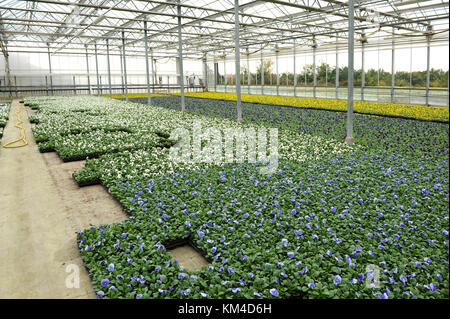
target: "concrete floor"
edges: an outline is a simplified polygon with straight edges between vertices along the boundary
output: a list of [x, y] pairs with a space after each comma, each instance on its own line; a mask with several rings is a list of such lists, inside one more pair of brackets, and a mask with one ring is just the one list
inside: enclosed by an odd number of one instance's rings
[[[29, 145], [14, 149], [0, 148], [0, 298], [96, 298], [76, 245], [76, 233], [92, 225], [121, 221], [127, 217], [117, 202], [100, 186], [79, 188], [72, 179], [72, 172], [82, 166], [84, 162], [63, 163], [55, 153], [40, 154], [33, 137], [28, 119], [28, 110], [23, 107], [20, 113]], [[14, 126], [17, 120], [15, 112], [19, 106], [19, 100], [14, 100], [11, 106], [10, 118], [4, 130], [2, 144], [20, 137], [20, 130]], [[68, 288], [66, 281], [74, 283], [73, 279], [77, 271], [73, 269], [79, 269], [79, 288]]]
[[[76, 243], [76, 233], [92, 225], [108, 224], [124, 220], [127, 216], [117, 202], [99, 185], [78, 188], [71, 175], [74, 171], [84, 166], [84, 161], [64, 163], [56, 153], [39, 153], [28, 118], [34, 111], [22, 105], [20, 114], [29, 146], [12, 149], [0, 147], [0, 298], [48, 298], [52, 299], [69, 298], [92, 298], [96, 297], [87, 272], [81, 259]], [[174, 249], [168, 252], [184, 267], [189, 270], [198, 270], [209, 263], [188, 244]], [[12, 102], [8, 123], [4, 130], [2, 145], [20, 136], [20, 130], [14, 126], [17, 121], [15, 112], [20, 106], [19, 99]], [[68, 288], [66, 282], [73, 283], [74, 269], [79, 271], [79, 288]]]
[[199, 271], [204, 266], [209, 264], [207, 260], [202, 256], [193, 248], [189, 245], [182, 245], [184, 246], [177, 247], [171, 250], [167, 250], [172, 257], [172, 260], [176, 259], [181, 266], [188, 270], [193, 271]]

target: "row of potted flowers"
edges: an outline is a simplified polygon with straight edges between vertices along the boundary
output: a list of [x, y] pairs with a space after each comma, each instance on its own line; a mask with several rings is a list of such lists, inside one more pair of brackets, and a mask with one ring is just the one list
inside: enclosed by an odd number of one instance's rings
[[0, 103], [0, 138], [2, 137], [3, 133], [3, 128], [5, 127], [9, 117], [10, 105], [10, 103]]
[[[306, 165], [283, 161], [277, 174], [261, 175], [256, 164], [229, 164], [189, 170], [110, 184], [109, 192], [120, 201], [131, 217], [124, 222], [107, 225], [94, 226], [78, 234], [79, 248], [100, 298], [326, 298], [448, 298], [448, 195], [448, 161], [422, 162], [418, 158], [386, 153], [366, 154], [359, 152], [311, 162]], [[210, 264], [197, 271], [188, 271], [172, 260], [165, 246], [178, 240], [189, 240], [204, 253]]]

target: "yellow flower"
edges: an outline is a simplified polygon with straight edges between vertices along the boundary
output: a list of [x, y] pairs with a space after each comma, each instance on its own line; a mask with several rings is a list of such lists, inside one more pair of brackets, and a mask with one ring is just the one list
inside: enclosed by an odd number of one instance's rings
[[[449, 121], [449, 107], [439, 107], [419, 105], [401, 104], [361, 101], [354, 101], [354, 111], [355, 113], [408, 118], [424, 120], [429, 120], [445, 122]], [[267, 104], [271, 105], [294, 106], [294, 107], [320, 109], [340, 111], [347, 111], [347, 100], [323, 99], [296, 97], [279, 96], [248, 94], [242, 94], [241, 97], [242, 102]], [[192, 97], [236, 101], [236, 94], [232, 93], [202, 92], [185, 92], [185, 96]], [[130, 94], [129, 98], [138, 97], [146, 97], [146, 94]], [[180, 93], [172, 94], [151, 94], [155, 96], [180, 95]], [[114, 95], [113, 98], [125, 98], [125, 95]]]

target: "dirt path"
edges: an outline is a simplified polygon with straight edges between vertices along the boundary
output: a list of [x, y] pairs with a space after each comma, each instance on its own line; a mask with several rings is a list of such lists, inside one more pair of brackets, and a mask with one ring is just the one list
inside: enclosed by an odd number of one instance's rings
[[[71, 176], [72, 172], [82, 166], [84, 162], [63, 163], [55, 153], [40, 154], [32, 134], [26, 109], [22, 108], [21, 115], [29, 146], [13, 149], [0, 148], [0, 298], [95, 298], [95, 294], [79, 254], [76, 244], [76, 233], [92, 224], [96, 225], [121, 221], [127, 217], [121, 208], [101, 186], [78, 188]], [[3, 144], [20, 136], [20, 130], [14, 127], [16, 120], [15, 112], [19, 106], [18, 100], [14, 100], [11, 107], [10, 119], [4, 130]], [[66, 288], [67, 276], [74, 275], [74, 271], [66, 272], [68, 265], [78, 265], [80, 282], [80, 288]]]

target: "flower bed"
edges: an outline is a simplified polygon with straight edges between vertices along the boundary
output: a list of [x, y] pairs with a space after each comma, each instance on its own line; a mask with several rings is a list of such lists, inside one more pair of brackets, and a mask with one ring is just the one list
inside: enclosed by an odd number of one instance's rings
[[[99, 98], [82, 97], [68, 98], [34, 99], [30, 101], [39, 112], [31, 119], [38, 124], [32, 130], [41, 152], [56, 150], [63, 160], [76, 160], [129, 150], [148, 149], [154, 147], [170, 147], [174, 142], [166, 138], [177, 128], [183, 128], [192, 133], [194, 123], [200, 123], [203, 128], [214, 127], [222, 132], [228, 128], [251, 128], [258, 129], [263, 123], [246, 123], [242, 125], [225, 118], [218, 118], [185, 112], [181, 113], [167, 108], [157, 107], [150, 107], [143, 105]], [[284, 158], [300, 161], [316, 159], [326, 154], [338, 154], [352, 149], [342, 142], [329, 138], [294, 132], [290, 130], [279, 130], [279, 152]]]
[[[278, 174], [261, 176], [252, 164], [228, 164], [223, 167], [186, 171], [133, 182], [120, 183], [110, 188], [111, 194], [118, 198], [132, 217], [122, 223], [93, 227], [78, 234], [78, 243], [98, 296], [112, 298], [259, 298], [282, 298], [291, 297], [314, 298], [448, 298], [448, 162], [423, 163], [419, 159], [383, 153], [379, 154], [350, 154], [305, 164], [285, 163]], [[205, 253], [211, 264], [196, 272], [184, 271], [176, 262], [172, 262], [163, 244], [188, 238]], [[373, 288], [366, 284], [368, 265], [376, 265], [380, 273], [380, 288]]]
[[3, 128], [5, 127], [9, 117], [10, 105], [10, 103], [4, 103], [0, 104], [0, 138], [2, 137], [3, 133]]
[[[445, 122], [449, 122], [449, 107], [437, 107], [421, 105], [402, 104], [362, 101], [354, 101], [354, 112], [358, 113], [407, 118]], [[241, 98], [242, 102], [275, 105], [292, 106], [302, 108], [322, 109], [347, 112], [347, 100], [321, 99], [294, 97], [250, 94], [242, 94]], [[236, 101], [236, 94], [230, 93], [202, 92], [186, 92], [185, 96], [213, 99]]]
[[142, 148], [163, 147], [171, 147], [174, 143], [165, 138], [163, 138], [154, 133], [143, 133], [135, 134], [124, 132], [107, 132], [100, 130], [96, 130], [83, 134], [69, 135], [56, 137], [50, 141], [39, 144], [39, 150], [42, 152], [57, 151], [63, 161], [74, 161], [98, 157], [104, 154], [120, 152]]
[[[380, 149], [395, 152], [401, 152], [412, 153], [418, 156], [449, 155], [449, 125], [444, 123], [435, 123], [404, 119], [362, 115], [354, 115], [354, 134], [357, 144], [365, 146], [370, 149]], [[248, 103], [242, 103], [243, 121], [249, 123], [255, 123], [292, 131], [331, 138], [343, 141], [346, 133], [346, 117], [345, 113], [277, 106], [272, 106]], [[236, 119], [236, 106], [233, 102], [209, 99], [186, 98], [186, 109], [194, 113], [223, 118]], [[155, 97], [151, 100], [156, 105], [176, 110], [180, 109], [179, 97]], [[135, 101], [146, 103], [146, 99], [134, 99]]]
[[30, 99], [25, 101], [39, 111], [29, 119], [37, 125], [32, 129], [41, 152], [57, 151], [63, 160], [77, 160], [89, 157], [96, 157], [106, 153], [119, 152], [127, 150], [156, 147], [170, 147], [175, 141], [168, 140], [170, 129], [176, 126], [178, 120], [184, 120], [174, 116], [175, 112], [169, 110], [144, 108], [132, 103], [124, 103], [108, 99], [91, 97], [79, 97], [67, 98], [62, 97], [50, 99]]
[[[40, 138], [39, 146], [56, 149], [60, 154], [85, 156], [104, 147], [104, 155], [86, 161], [85, 168], [73, 173], [78, 185], [102, 183], [131, 217], [123, 222], [92, 227], [77, 234], [77, 241], [81, 254], [99, 298], [367, 298], [448, 298], [448, 207], [449, 195], [448, 124], [363, 116], [357, 116], [355, 122], [363, 126], [357, 137], [358, 147], [350, 147], [342, 143], [344, 114], [338, 113], [244, 104], [247, 122], [240, 124], [233, 120], [232, 102], [188, 99], [187, 108], [195, 112], [177, 112], [176, 97], [155, 98], [152, 106], [90, 97], [29, 99], [37, 110], [35, 134]], [[261, 174], [259, 163], [198, 163], [191, 160], [172, 162], [168, 148], [162, 148], [154, 142], [166, 140], [174, 129], [183, 128], [190, 132], [197, 121], [204, 127], [225, 128], [259, 128], [263, 125], [279, 128], [279, 167], [274, 174]], [[211, 262], [200, 271], [187, 271], [171, 260], [167, 247], [187, 240]], [[379, 272], [380, 287], [371, 287], [376, 281], [370, 281], [373, 267]], [[113, 148], [128, 143], [138, 147], [128, 151]]]

